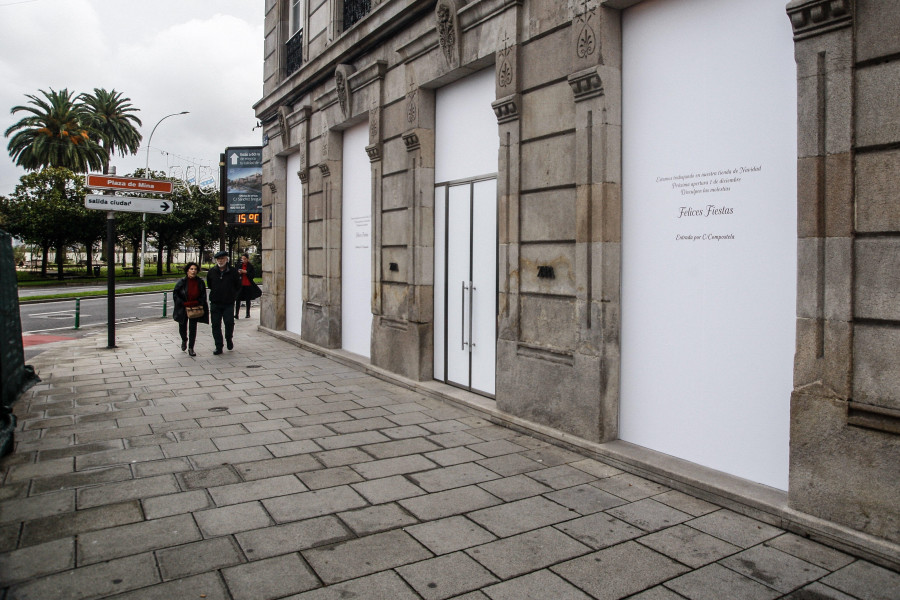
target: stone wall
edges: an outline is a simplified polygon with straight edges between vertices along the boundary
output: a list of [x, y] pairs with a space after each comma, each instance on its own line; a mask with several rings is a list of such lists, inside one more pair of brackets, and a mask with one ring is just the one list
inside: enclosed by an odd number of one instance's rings
[[[597, 443], [618, 438], [621, 257], [621, 11], [639, 0], [597, 0], [567, 3], [506, 0], [373, 1], [373, 13], [344, 33], [334, 19], [333, 0], [307, 6], [304, 65], [292, 75], [283, 72], [284, 2], [267, 1], [264, 98], [255, 107], [268, 137], [263, 206], [263, 326], [284, 328], [284, 240], [297, 225], [304, 227], [303, 339], [326, 348], [341, 346], [341, 130], [367, 121], [372, 182], [372, 364], [415, 380], [428, 381], [433, 377], [434, 214], [434, 89], [485, 68], [494, 69], [498, 135], [498, 318], [496, 405], [501, 411]], [[900, 9], [875, 0], [795, 0], [786, 6], [795, 34], [798, 100], [798, 286], [789, 501], [792, 508], [895, 542], [900, 542], [896, 490], [900, 474], [900, 282], [900, 99]], [[298, 176], [303, 183], [303, 224], [284, 224], [284, 178]], [[285, 172], [285, 156], [300, 153], [302, 169], [296, 174]]]
[[790, 502], [793, 508], [898, 542], [900, 538], [900, 513], [897, 509], [896, 482], [900, 480], [900, 337], [900, 280], [895, 276], [900, 266], [900, 222], [897, 209], [900, 192], [900, 153], [900, 102], [896, 93], [900, 80], [900, 40], [896, 34], [900, 10], [884, 11], [884, 4], [871, 0], [855, 2], [791, 2], [787, 8], [794, 28], [798, 76], [799, 131], [798, 174], [799, 255], [797, 345], [794, 392], [792, 396]]

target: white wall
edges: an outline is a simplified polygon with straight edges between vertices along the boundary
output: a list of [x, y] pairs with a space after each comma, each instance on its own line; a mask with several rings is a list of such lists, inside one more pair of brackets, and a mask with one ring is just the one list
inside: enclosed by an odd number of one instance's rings
[[435, 101], [435, 182], [444, 182], [473, 177], [497, 172], [499, 142], [496, 117], [491, 105], [495, 98], [494, 69], [486, 69], [437, 90]]
[[780, 489], [788, 489], [789, 398], [792, 388], [796, 291], [796, 78], [791, 27], [782, 0], [646, 0], [623, 14], [623, 252], [622, 363], [620, 437], [631, 442]]
[[302, 315], [302, 280], [303, 234], [302, 185], [297, 174], [301, 167], [299, 153], [291, 155], [287, 158], [286, 209], [285, 272], [286, 318], [286, 330], [300, 335], [301, 331]]
[[365, 148], [368, 143], [368, 123], [364, 122], [346, 130], [343, 137], [342, 258], [341, 273], [342, 295], [342, 348], [365, 357], [370, 357], [371, 335], [371, 278], [372, 259], [371, 250], [371, 167]]

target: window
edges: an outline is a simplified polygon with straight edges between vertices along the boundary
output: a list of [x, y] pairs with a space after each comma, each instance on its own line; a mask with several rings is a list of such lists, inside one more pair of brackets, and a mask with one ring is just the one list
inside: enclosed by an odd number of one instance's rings
[[302, 9], [303, 5], [302, 0], [290, 0], [289, 29], [290, 37], [294, 36], [297, 33], [302, 30], [303, 24], [303, 18]]
[[300, 68], [303, 62], [303, 0], [289, 0], [290, 5], [288, 18], [289, 24], [289, 38], [285, 45], [285, 70], [287, 76]]

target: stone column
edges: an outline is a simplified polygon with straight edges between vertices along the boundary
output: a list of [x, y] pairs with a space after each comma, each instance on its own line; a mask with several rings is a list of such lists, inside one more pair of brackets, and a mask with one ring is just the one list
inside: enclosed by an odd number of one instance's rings
[[[896, 509], [896, 480], [900, 458], [900, 378], [896, 358], [900, 342], [896, 333], [900, 312], [896, 307], [900, 220], [891, 216], [889, 187], [883, 173], [896, 173], [900, 160], [889, 150], [900, 142], [896, 85], [900, 71], [896, 30], [899, 14], [874, 7], [877, 3], [842, 0], [793, 0], [786, 8], [793, 27], [798, 75], [798, 263], [797, 342], [791, 410], [791, 438], [789, 500], [791, 507], [896, 542], [900, 541]], [[893, 48], [885, 48], [885, 40], [894, 38]]]
[[341, 343], [341, 281], [340, 277], [341, 235], [342, 134], [329, 128], [329, 115], [333, 123], [337, 120], [339, 108], [335, 100], [328, 108], [315, 113], [318, 118], [319, 136], [314, 150], [317, 160], [311, 160], [308, 194], [307, 260], [305, 275], [308, 283], [308, 296], [304, 306], [302, 332], [303, 339], [327, 348], [339, 348]]
[[429, 380], [433, 378], [433, 207], [434, 185], [434, 94], [429, 90], [412, 87], [405, 98], [406, 130], [402, 132], [402, 140], [407, 156], [407, 169], [404, 175], [408, 197], [398, 202], [394, 199], [394, 209], [378, 211], [380, 245], [379, 297], [373, 300], [379, 311], [373, 320], [372, 364], [416, 380]]

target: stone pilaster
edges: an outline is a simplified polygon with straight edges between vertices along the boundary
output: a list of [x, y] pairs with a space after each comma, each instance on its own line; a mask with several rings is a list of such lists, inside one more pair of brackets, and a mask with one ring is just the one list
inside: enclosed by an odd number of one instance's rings
[[402, 149], [396, 143], [394, 152], [405, 151], [407, 168], [404, 175], [410, 195], [404, 206], [379, 210], [375, 218], [378, 230], [377, 287], [379, 291], [372, 310], [377, 311], [373, 323], [372, 363], [415, 380], [433, 379], [433, 276], [434, 118], [434, 96], [432, 90], [413, 88], [407, 93], [403, 106], [406, 115], [404, 131], [384, 134], [401, 135]]

